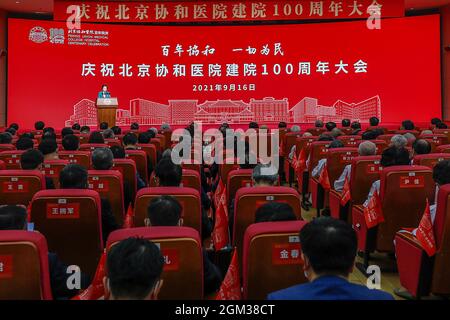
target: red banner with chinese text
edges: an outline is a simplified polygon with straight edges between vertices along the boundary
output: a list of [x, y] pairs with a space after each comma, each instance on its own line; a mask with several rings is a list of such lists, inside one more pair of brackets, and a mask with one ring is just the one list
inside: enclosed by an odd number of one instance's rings
[[334, 1], [330, 0], [314, 1], [305, 0], [289, 1], [233, 1], [229, 0], [221, 1], [209, 1], [200, 3], [196, 1], [115, 1], [71, 1], [55, 0], [54, 7], [54, 20], [66, 20], [78, 16], [81, 22], [125, 23], [174, 22], [203, 22], [236, 21], [293, 20], [342, 19], [366, 19], [372, 16], [381, 14], [381, 17], [399, 17], [404, 16], [404, 0], [348, 0]]

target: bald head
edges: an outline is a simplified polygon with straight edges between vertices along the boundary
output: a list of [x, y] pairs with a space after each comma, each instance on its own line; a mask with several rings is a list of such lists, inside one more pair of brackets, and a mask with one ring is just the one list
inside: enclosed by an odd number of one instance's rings
[[360, 156], [369, 156], [376, 155], [376, 146], [373, 142], [369, 141], [365, 141], [361, 143], [358, 148], [358, 152]]

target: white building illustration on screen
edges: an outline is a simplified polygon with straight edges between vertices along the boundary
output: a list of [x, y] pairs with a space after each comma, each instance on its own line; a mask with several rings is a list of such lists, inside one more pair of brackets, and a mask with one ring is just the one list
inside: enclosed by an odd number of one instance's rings
[[[118, 109], [116, 116], [116, 125], [129, 125], [134, 122], [144, 125], [159, 125], [163, 123], [168, 123], [182, 125], [195, 121], [212, 124], [225, 122], [232, 123], [246, 123], [253, 121], [266, 123], [283, 121], [287, 122], [304, 123], [313, 122], [318, 119], [329, 121], [339, 122], [345, 118], [362, 122], [368, 122], [370, 117], [376, 116], [381, 119], [381, 101], [378, 95], [357, 103], [349, 103], [339, 99], [331, 106], [319, 105], [316, 98], [306, 97], [290, 108], [288, 98], [278, 99], [269, 96], [262, 99], [250, 99], [249, 103], [241, 100], [225, 100], [205, 101], [201, 103], [197, 100], [190, 99], [182, 100], [169, 100], [167, 104], [152, 101], [140, 98], [132, 99], [129, 103], [129, 109]], [[66, 126], [70, 126], [77, 122], [81, 125], [97, 126], [97, 114], [94, 100], [83, 99], [74, 105], [73, 115], [66, 122]]]

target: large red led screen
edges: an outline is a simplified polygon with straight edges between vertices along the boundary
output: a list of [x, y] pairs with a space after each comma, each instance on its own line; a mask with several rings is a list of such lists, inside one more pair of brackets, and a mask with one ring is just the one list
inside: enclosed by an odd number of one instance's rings
[[282, 121], [304, 123], [318, 119], [339, 121], [344, 117], [367, 122], [369, 117], [377, 115], [386, 123], [411, 118], [417, 121], [428, 121], [441, 113], [440, 54], [439, 15], [382, 20], [381, 30], [368, 30], [365, 21], [311, 24], [297, 24], [253, 26], [134, 26], [95, 24], [82, 24], [82, 30], [68, 30], [65, 23], [59, 22], [9, 19], [8, 95], [8, 122], [17, 122], [30, 129], [36, 120], [44, 119], [47, 124], [57, 128], [77, 122], [83, 125], [96, 125], [96, 99], [103, 83], [107, 85], [112, 97], [118, 97], [117, 123], [122, 126], [135, 122], [145, 125], [157, 125], [162, 123], [183, 124], [195, 120], [210, 123], [278, 122]]

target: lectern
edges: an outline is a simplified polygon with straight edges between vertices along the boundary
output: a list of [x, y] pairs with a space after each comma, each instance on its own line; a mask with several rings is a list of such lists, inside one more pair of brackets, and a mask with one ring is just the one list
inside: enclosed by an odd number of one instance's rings
[[98, 98], [97, 101], [97, 114], [98, 124], [102, 123], [103, 122], [107, 122], [110, 128], [111, 127], [116, 125], [116, 111], [118, 106], [118, 102], [117, 98]]

